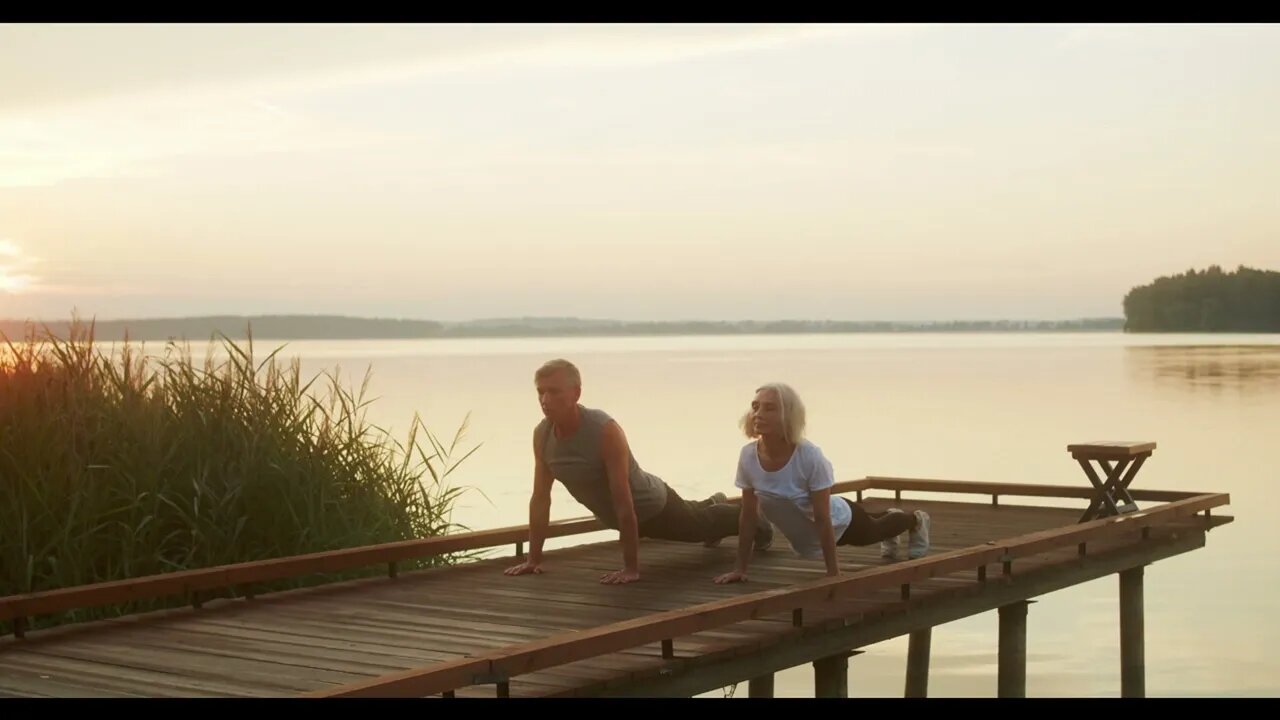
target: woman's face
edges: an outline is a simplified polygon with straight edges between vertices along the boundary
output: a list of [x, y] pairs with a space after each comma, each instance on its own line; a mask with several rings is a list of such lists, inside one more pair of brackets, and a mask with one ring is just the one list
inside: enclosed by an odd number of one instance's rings
[[783, 430], [780, 400], [776, 391], [772, 389], [764, 389], [757, 392], [751, 406], [751, 420], [753, 432], [759, 436], [780, 437], [784, 434]]

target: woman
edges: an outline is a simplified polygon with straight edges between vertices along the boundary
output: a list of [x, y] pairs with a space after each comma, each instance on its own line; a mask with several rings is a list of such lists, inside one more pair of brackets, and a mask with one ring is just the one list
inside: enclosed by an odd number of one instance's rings
[[772, 383], [759, 388], [749, 410], [741, 419], [742, 428], [751, 441], [741, 449], [735, 484], [742, 492], [737, 569], [714, 578], [717, 583], [747, 581], [747, 568], [759, 512], [787, 537], [795, 551], [804, 558], [825, 560], [828, 576], [839, 575], [836, 545], [867, 545], [880, 541], [884, 558], [896, 559], [899, 535], [909, 531], [909, 558], [925, 556], [929, 548], [930, 517], [923, 510], [910, 513], [894, 508], [882, 513], [870, 513], [858, 504], [839, 496], [832, 496], [830, 490], [834, 483], [832, 465], [817, 446], [804, 438], [805, 408], [795, 391], [786, 384]]

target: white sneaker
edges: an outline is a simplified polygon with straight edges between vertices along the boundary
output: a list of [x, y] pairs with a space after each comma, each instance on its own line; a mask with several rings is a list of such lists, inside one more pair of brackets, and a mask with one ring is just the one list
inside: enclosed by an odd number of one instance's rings
[[[881, 541], [880, 546], [880, 555], [882, 559], [891, 560], [897, 560], [901, 534]], [[890, 508], [885, 512], [892, 513], [903, 513], [904, 511], [899, 508]]]
[[909, 532], [909, 558], [914, 559], [922, 557], [930, 550], [930, 517], [927, 512], [917, 510], [915, 514], [917, 521], [917, 527]]

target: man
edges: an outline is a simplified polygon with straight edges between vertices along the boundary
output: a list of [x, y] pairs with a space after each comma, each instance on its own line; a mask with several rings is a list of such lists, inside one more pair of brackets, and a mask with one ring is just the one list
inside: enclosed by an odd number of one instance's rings
[[[602, 584], [622, 584], [639, 581], [638, 538], [643, 537], [715, 544], [722, 538], [738, 535], [739, 507], [727, 503], [721, 492], [704, 502], [686, 501], [661, 479], [641, 469], [631, 452], [620, 425], [602, 411], [580, 406], [581, 380], [578, 369], [567, 360], [557, 359], [547, 362], [535, 372], [535, 384], [544, 419], [533, 429], [534, 485], [529, 508], [530, 550], [525, 562], [507, 569], [506, 575], [541, 573], [542, 548], [548, 528], [553, 481], [559, 479], [572, 495], [608, 527], [618, 530], [623, 552], [623, 569], [603, 575]], [[756, 549], [767, 549], [772, 539], [772, 526], [761, 518], [755, 540]]]

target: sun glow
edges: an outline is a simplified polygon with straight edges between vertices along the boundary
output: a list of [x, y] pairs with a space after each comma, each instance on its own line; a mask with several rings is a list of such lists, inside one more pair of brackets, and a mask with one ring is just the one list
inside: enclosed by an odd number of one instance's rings
[[0, 239], [0, 290], [9, 293], [19, 293], [29, 288], [34, 278], [30, 275], [22, 272], [23, 267], [30, 263], [31, 259], [26, 257], [21, 248], [10, 240]]
[[21, 275], [10, 275], [5, 271], [0, 268], [0, 291], [11, 293], [18, 293], [27, 289], [30, 284], [30, 277]]

